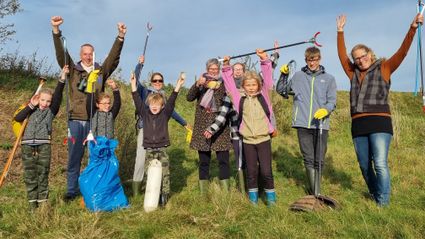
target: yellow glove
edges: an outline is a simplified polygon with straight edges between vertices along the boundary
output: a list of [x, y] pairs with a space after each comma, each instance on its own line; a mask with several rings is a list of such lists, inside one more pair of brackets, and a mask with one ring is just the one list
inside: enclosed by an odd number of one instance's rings
[[319, 109], [315, 112], [314, 117], [316, 119], [321, 119], [328, 115], [328, 111], [324, 108], [321, 108]]
[[187, 129], [186, 140], [186, 142], [189, 143], [191, 142], [192, 136], [193, 131], [189, 128], [185, 128]]
[[96, 83], [100, 70], [94, 70], [89, 74], [86, 90], [87, 93], [91, 93], [95, 92], [96, 84]]
[[280, 72], [284, 74], [288, 74], [289, 73], [289, 69], [288, 64], [285, 64], [281, 66], [280, 71]]

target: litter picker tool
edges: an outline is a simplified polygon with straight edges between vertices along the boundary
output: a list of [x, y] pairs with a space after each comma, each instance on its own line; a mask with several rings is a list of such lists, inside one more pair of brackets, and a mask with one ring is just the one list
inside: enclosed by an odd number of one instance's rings
[[[418, 23], [417, 34], [418, 34], [417, 41], [417, 50], [416, 71], [416, 78], [414, 94], [416, 97], [419, 90], [418, 91], [419, 80], [420, 82], [420, 89], [423, 101], [423, 106], [422, 106], [424, 113], [425, 111], [425, 102], [424, 85], [423, 66], [422, 45], [422, 39], [421, 35], [422, 29], [422, 25]], [[422, 0], [418, 0], [417, 11], [419, 14], [423, 15], [425, 7], [424, 6], [424, 2], [423, 4]]]
[[316, 148], [314, 164], [315, 173], [314, 174], [314, 182], [313, 195], [308, 195], [301, 198], [296, 201], [292, 204], [291, 203], [290, 209], [294, 211], [301, 211], [305, 212], [318, 211], [322, 210], [325, 208], [340, 209], [339, 203], [334, 199], [328, 196], [322, 195], [320, 190], [321, 178], [321, 172], [322, 168], [321, 167], [323, 160], [322, 156], [325, 156], [322, 153], [323, 121], [323, 119], [319, 119], [319, 127], [316, 133]]
[[[75, 139], [71, 134], [70, 128], [69, 125], [69, 110], [70, 106], [69, 99], [69, 83], [68, 74], [66, 74], [65, 78], [66, 104], [66, 112], [67, 120], [66, 118], [67, 124], [67, 136], [64, 140], [62, 145], [66, 145], [68, 142], [70, 140], [72, 144], [75, 144]], [[64, 66], [68, 64], [68, 54], [66, 38], [63, 35], [61, 38], [64, 51]]]
[[[17, 135], [15, 131], [17, 137], [15, 141], [14, 145], [11, 151], [7, 160], [0, 178], [0, 187], [2, 186], [10, 168], [13, 159], [22, 137], [28, 122], [28, 117], [27, 117], [20, 126], [21, 127], [17, 128], [14, 124], [14, 131], [15, 129], [16, 128], [20, 130], [17, 130]], [[33, 95], [37, 95], [41, 89], [46, 80], [44, 77], [40, 77], [39, 80], [39, 84], [37, 88], [37, 89]], [[16, 113], [15, 111], [15, 115], [21, 110], [25, 107], [20, 107]], [[15, 124], [19, 124], [17, 121], [16, 123], [12, 123]]]
[[[291, 47], [308, 43], [311, 43], [319, 47], [322, 47], [322, 45], [317, 42], [317, 37], [320, 33], [321, 32], [317, 32], [313, 37], [308, 40], [290, 44], [284, 45], [277, 47], [266, 49], [263, 51], [266, 52], [276, 50], [284, 48], [288, 48]], [[256, 52], [252, 52], [248, 53], [234, 56], [231, 56], [230, 59], [234, 59], [248, 56], [256, 54]], [[224, 59], [219, 59], [219, 61], [224, 61]]]
[[147, 26], [147, 33], [144, 45], [143, 54], [144, 57], [146, 52], [147, 46], [147, 44], [149, 39], [150, 33], [153, 28], [151, 24], [148, 21]]

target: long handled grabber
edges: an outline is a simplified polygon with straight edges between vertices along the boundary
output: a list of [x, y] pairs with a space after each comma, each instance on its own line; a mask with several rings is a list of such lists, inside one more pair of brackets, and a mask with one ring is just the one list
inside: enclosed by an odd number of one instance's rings
[[316, 145], [314, 168], [314, 178], [313, 195], [308, 195], [301, 198], [296, 201], [292, 204], [291, 203], [290, 209], [294, 211], [303, 211], [305, 212], [318, 211], [322, 210], [326, 208], [336, 209], [340, 209], [339, 203], [334, 199], [328, 196], [322, 195], [320, 187], [321, 183], [321, 167], [323, 160], [322, 155], [322, 149], [323, 123], [323, 119], [319, 119], [319, 128], [316, 133]]
[[[69, 125], [69, 110], [70, 106], [69, 99], [70, 98], [69, 94], [69, 83], [68, 74], [66, 74], [65, 79], [65, 89], [66, 95], [65, 93], [66, 99], [66, 113], [67, 119], [66, 117], [67, 127], [67, 136], [63, 141], [63, 145], [66, 145], [68, 142], [70, 140], [72, 144], [75, 144], [75, 138], [72, 136], [71, 131]], [[68, 58], [68, 53], [67, 48], [66, 39], [63, 35], [61, 38], [64, 51], [64, 66], [68, 64], [67, 60]]]
[[[17, 138], [16, 139], [13, 147], [10, 153], [3, 170], [2, 174], [0, 178], [0, 187], [2, 186], [10, 168], [13, 159], [22, 137], [28, 122], [28, 116], [22, 123], [14, 121], [12, 121], [12, 126], [15, 134]], [[39, 84], [37, 88], [37, 89], [33, 95], [37, 95], [41, 89], [46, 80], [44, 77], [39, 77]], [[25, 108], [27, 104], [24, 104], [14, 113], [14, 117], [20, 111]]]
[[[86, 138], [83, 143], [84, 144], [88, 141], [94, 141], [96, 144], [96, 141], [92, 131], [92, 126], [93, 110], [94, 100], [95, 96], [96, 84], [100, 70], [93, 69], [95, 70], [91, 71], [88, 77], [87, 84], [86, 93], [91, 94], [90, 111], [90, 117], [89, 115], [90, 121], [90, 127], [89, 132]], [[93, 68], [95, 65], [95, 53], [93, 50]]]
[[239, 147], [238, 168], [238, 173], [239, 189], [242, 194], [246, 194], [245, 181], [245, 177], [244, 172], [242, 168], [243, 164], [243, 148], [242, 140], [238, 140]]
[[[303, 44], [310, 43], [311, 43], [319, 47], [322, 47], [322, 45], [317, 42], [317, 37], [320, 33], [321, 32], [317, 32], [313, 37], [308, 40], [295, 43], [272, 48], [266, 49], [263, 51], [265, 52], [277, 50], [279, 49], [291, 47]], [[232, 59], [244, 57], [256, 54], [256, 52], [252, 52], [248, 53], [234, 56], [231, 56], [230, 59]], [[225, 59], [219, 59], [219, 61], [223, 61]]]
[[147, 44], [149, 39], [150, 33], [153, 28], [152, 25], [150, 25], [149, 21], [147, 24], [147, 33], [144, 45], [143, 54], [144, 57], [146, 53]]
[[[424, 86], [423, 67], [422, 46], [422, 39], [421, 34], [422, 30], [422, 26], [423, 25], [419, 24], [417, 30], [418, 37], [417, 38], [417, 50], [416, 71], [416, 78], [414, 94], [416, 97], [418, 92], [419, 79], [420, 77], [420, 89], [423, 101], [423, 106], [422, 108], [425, 113], [425, 101]], [[418, 0], [417, 12], [421, 14], [423, 14], [425, 9], [424, 4], [422, 0]]]

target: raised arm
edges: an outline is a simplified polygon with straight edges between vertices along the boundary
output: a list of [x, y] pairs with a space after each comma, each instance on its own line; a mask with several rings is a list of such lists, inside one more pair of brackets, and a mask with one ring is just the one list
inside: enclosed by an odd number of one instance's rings
[[229, 93], [235, 109], [239, 114], [239, 104], [241, 96], [239, 91], [236, 86], [236, 84], [233, 77], [233, 71], [231, 66], [230, 65], [230, 57], [225, 55], [224, 59], [222, 71], [222, 76], [226, 90]]
[[132, 73], [130, 78], [130, 82], [132, 91], [132, 96], [136, 109], [136, 113], [140, 116], [142, 116], [144, 112], [143, 112], [144, 110], [143, 109], [145, 106], [140, 97], [140, 96], [137, 91], [136, 80], [134, 73]]
[[118, 66], [120, 58], [121, 51], [124, 43], [124, 38], [127, 31], [126, 25], [122, 23], [118, 23], [117, 25], [118, 31], [118, 36], [117, 36], [109, 53], [102, 65], [102, 74], [103, 80], [102, 87], [102, 91], [104, 91], [104, 86], [106, 81], [116, 68]]
[[418, 14], [417, 14], [413, 20], [407, 33], [400, 47], [393, 56], [392, 56], [386, 61], [382, 64], [383, 76], [385, 80], [389, 80], [390, 79], [390, 75], [397, 69], [402, 62], [406, 56], [414, 38], [418, 24], [422, 24], [424, 19], [422, 15]]
[[113, 116], [114, 120], [116, 118], [120, 110], [121, 105], [121, 101], [120, 92], [118, 87], [115, 81], [111, 79], [108, 79], [107, 82], [108, 85], [111, 89], [113, 93], [114, 98], [113, 100], [113, 104], [111, 108], [111, 112]]
[[347, 54], [347, 50], [345, 45], [344, 32], [344, 28], [346, 21], [346, 17], [345, 15], [341, 15], [337, 17], [337, 45], [338, 55], [342, 66], [344, 71], [350, 80], [353, 78], [355, 66], [354, 65], [349, 58]]
[[69, 66], [67, 65], [65, 66], [64, 66], [61, 72], [59, 80], [52, 97], [52, 101], [50, 107], [51, 112], [52, 112], [55, 117], [58, 112], [62, 101], [63, 90], [65, 85], [66, 75], [69, 74]]
[[173, 91], [171, 95], [167, 101], [165, 105], [165, 111], [167, 116], [171, 117], [172, 113], [174, 110], [176, 100], [179, 92], [181, 88], [184, 83], [186, 77], [185, 73], [181, 73], [177, 81], [176, 86]]
[[65, 64], [69, 65], [72, 68], [74, 65], [74, 63], [68, 52], [65, 53], [65, 51], [64, 47], [62, 40], [62, 35], [60, 30], [59, 27], [63, 22], [63, 18], [60, 16], [53, 16], [52, 18], [51, 16], [51, 21], [53, 36], [53, 40], [56, 54], [56, 58], [58, 63], [61, 68], [63, 68]]

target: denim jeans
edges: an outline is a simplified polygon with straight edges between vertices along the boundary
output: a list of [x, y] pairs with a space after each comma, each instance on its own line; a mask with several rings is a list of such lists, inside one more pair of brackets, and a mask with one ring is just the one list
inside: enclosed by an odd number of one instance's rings
[[390, 175], [388, 165], [388, 155], [389, 147], [392, 137], [392, 135], [388, 133], [374, 133], [353, 138], [356, 154], [363, 177], [368, 187], [370, 193], [374, 198], [378, 205], [384, 206], [389, 204], [390, 194]]
[[85, 147], [82, 143], [88, 134], [90, 126], [89, 121], [69, 120], [68, 125], [70, 129], [71, 135], [75, 139], [75, 143], [72, 142], [72, 140], [68, 140], [68, 158], [67, 181], [67, 195], [71, 196], [75, 196], [80, 193], [79, 188], [78, 180], [80, 175], [81, 162], [84, 155], [84, 151]]

